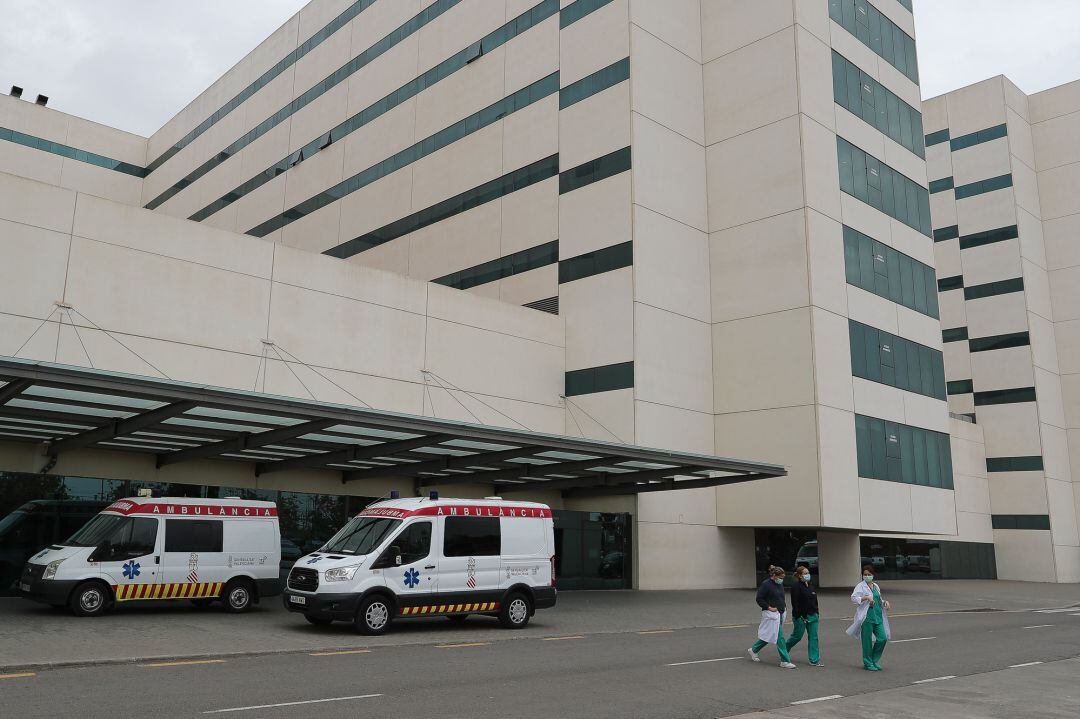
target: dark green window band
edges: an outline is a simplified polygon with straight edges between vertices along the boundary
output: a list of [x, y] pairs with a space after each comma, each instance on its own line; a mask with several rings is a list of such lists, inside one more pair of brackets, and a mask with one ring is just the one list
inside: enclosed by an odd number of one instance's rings
[[947, 177], [942, 179], [934, 180], [929, 182], [929, 190], [930, 194], [935, 194], [944, 191], [950, 190], [954, 188], [954, 177]]
[[565, 395], [568, 397], [630, 388], [634, 386], [634, 362], [625, 362], [609, 365], [572, 371], [565, 373]]
[[947, 394], [950, 396], [964, 394], [969, 394], [973, 393], [973, 381], [969, 379], [967, 380], [961, 380], [951, 381], [947, 383]]
[[912, 107], [856, 65], [834, 50], [832, 55], [833, 67], [834, 101], [896, 142], [921, 158], [925, 157], [925, 152], [922, 115], [920, 111]]
[[856, 414], [855, 420], [858, 476], [866, 478], [953, 490], [953, 472], [949, 434]]
[[929, 196], [928, 189], [839, 136], [837, 136], [837, 151], [841, 190], [928, 237], [932, 236]]
[[957, 341], [967, 340], [969, 336], [967, 327], [958, 327], [960, 328], [943, 329], [942, 334], [943, 342], [947, 343]]
[[959, 237], [959, 227], [955, 225], [937, 229], [933, 231], [933, 238], [935, 242], [940, 242], [950, 240]]
[[579, 189], [588, 185], [627, 171], [631, 168], [631, 147], [626, 147], [560, 173], [559, 192], [563, 194]]
[[937, 288], [934, 269], [844, 224], [843, 229], [846, 277], [847, 283], [936, 319], [939, 315]]
[[863, 44], [889, 63], [915, 83], [919, 84], [915, 40], [885, 16], [872, 4], [864, 0], [829, 0], [829, 13], [831, 18]]
[[565, 87], [560, 90], [560, 110], [571, 106], [589, 97], [629, 79], [630, 73], [630, 58], [625, 58], [601, 70]]
[[1036, 530], [1049, 531], [1051, 528], [1049, 515], [996, 515], [991, 515], [993, 529], [1012, 530]]
[[956, 187], [955, 190], [955, 196], [957, 200], [964, 199], [983, 194], [1010, 187], [1013, 185], [1013, 179], [1011, 174], [1008, 174]]
[[994, 350], [1021, 347], [1030, 345], [1030, 336], [1028, 331], [1006, 334], [979, 338], [973, 338], [969, 340], [969, 352], [975, 352], [990, 351]]
[[965, 300], [971, 300], [1011, 293], [1019, 292], [1024, 290], [1024, 282], [1022, 277], [977, 285], [964, 288]]
[[967, 235], [960, 237], [960, 250], [970, 249], [986, 245], [1018, 238], [1018, 226], [1015, 225], [1006, 227]]
[[1036, 401], [1036, 391], [1035, 387], [1028, 387], [1024, 388], [1019, 388], [978, 392], [974, 393], [974, 404], [977, 406], [983, 406], [1007, 404], [1028, 403]]
[[560, 29], [564, 28], [579, 20], [611, 2], [613, 0], [577, 0], [560, 11]]
[[505, 256], [431, 280], [434, 283], [463, 290], [478, 286], [557, 263], [559, 243], [555, 240], [547, 243]]
[[950, 146], [953, 152], [960, 150], [1007, 136], [1007, 124], [1002, 124], [994, 127], [985, 129], [952, 139]]
[[986, 459], [987, 472], [1042, 471], [1044, 467], [1042, 456], [1018, 456], [1016, 457], [999, 457]]
[[964, 287], [962, 275], [947, 277], [938, 279], [938, 288], [939, 292], [949, 291], [951, 290], [960, 289]]
[[925, 146], [928, 147], [943, 143], [949, 141], [950, 137], [950, 132], [948, 128], [928, 134], [925, 138]]
[[108, 157], [6, 128], [0, 127], [0, 139], [41, 151], [93, 165], [101, 168], [115, 171], [141, 178], [146, 177], [147, 173], [145, 169], [137, 165]]
[[559, 283], [562, 284], [631, 266], [633, 261], [632, 240], [619, 244], [559, 261]]

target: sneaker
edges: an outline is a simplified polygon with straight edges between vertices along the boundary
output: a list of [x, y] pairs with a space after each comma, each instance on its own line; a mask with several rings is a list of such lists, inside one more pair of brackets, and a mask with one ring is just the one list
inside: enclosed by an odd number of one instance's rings
[[792, 663], [788, 662], [781, 662], [779, 665], [780, 668], [785, 669], [796, 669], [796, 665]]
[[750, 658], [753, 662], [760, 662], [760, 659], [757, 653], [754, 652], [753, 649], [748, 649], [748, 654]]
[[825, 666], [824, 665], [823, 662], [819, 661], [817, 662], [809, 662], [809, 665], [815, 667], [821, 668]]

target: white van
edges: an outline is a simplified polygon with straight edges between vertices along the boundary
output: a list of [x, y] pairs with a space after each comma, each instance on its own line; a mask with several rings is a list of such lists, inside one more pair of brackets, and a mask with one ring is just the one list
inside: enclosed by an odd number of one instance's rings
[[319, 550], [298, 560], [290, 572], [282, 600], [288, 610], [302, 613], [311, 624], [324, 625], [336, 620], [352, 622], [360, 633], [375, 635], [384, 633], [394, 618], [441, 615], [460, 622], [470, 614], [497, 616], [505, 628], [524, 628], [535, 610], [556, 605], [553, 520], [551, 509], [543, 504], [507, 501], [497, 498], [477, 500], [411, 498], [377, 502], [365, 508]]
[[18, 580], [18, 590], [23, 597], [58, 607], [67, 606], [78, 616], [98, 616], [120, 601], [183, 599], [204, 607], [219, 599], [230, 612], [243, 612], [261, 598], [280, 595], [279, 568], [281, 548], [276, 504], [271, 502], [228, 499], [165, 498], [136, 497], [113, 502], [66, 541], [50, 546], [30, 558]]

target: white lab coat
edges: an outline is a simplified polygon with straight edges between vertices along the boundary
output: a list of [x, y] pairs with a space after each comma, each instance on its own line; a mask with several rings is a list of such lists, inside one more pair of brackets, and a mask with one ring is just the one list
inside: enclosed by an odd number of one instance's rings
[[[861, 629], [866, 619], [869, 608], [869, 602], [864, 602], [861, 597], [868, 596], [873, 598], [873, 592], [864, 580], [855, 587], [851, 596], [852, 602], [857, 605], [854, 621], [845, 633], [858, 639], [861, 635]], [[891, 630], [888, 618], [888, 613], [883, 604], [882, 609], [883, 628], [887, 639], [891, 639]], [[879, 586], [878, 591], [884, 603], [884, 599]]]
[[777, 644], [781, 626], [782, 616], [781, 612], [773, 611], [763, 610], [758, 632], [759, 639], [769, 644]]

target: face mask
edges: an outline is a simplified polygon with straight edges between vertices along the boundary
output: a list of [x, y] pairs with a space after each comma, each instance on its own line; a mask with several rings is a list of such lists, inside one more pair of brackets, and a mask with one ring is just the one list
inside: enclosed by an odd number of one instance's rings
[[875, 580], [874, 579], [873, 575], [864, 575], [863, 580], [867, 583], [871, 583]]
[[803, 582], [809, 583], [811, 576], [810, 574], [803, 574], [801, 578]]
[[773, 581], [778, 584], [782, 584], [784, 580], [782, 579], [784, 578], [774, 578]]

